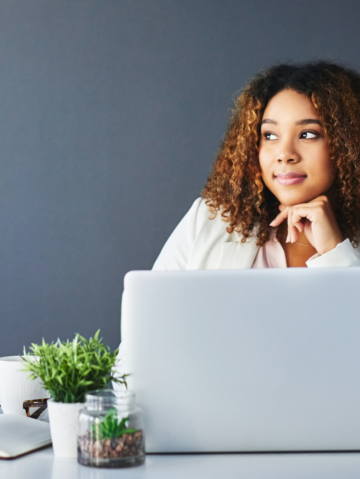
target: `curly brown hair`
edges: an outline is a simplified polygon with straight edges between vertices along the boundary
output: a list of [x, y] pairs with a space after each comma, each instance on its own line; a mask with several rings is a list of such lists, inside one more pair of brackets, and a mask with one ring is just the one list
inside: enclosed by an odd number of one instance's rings
[[220, 208], [222, 218], [229, 223], [227, 230], [231, 234], [234, 230], [242, 234], [242, 243], [256, 232], [257, 246], [263, 246], [270, 238], [270, 222], [278, 213], [279, 202], [266, 186], [262, 179], [258, 156], [258, 149], [260, 137], [260, 127], [264, 111], [270, 99], [279, 92], [285, 89], [291, 89], [308, 97], [312, 102], [319, 115], [324, 130], [329, 139], [331, 161], [336, 173], [336, 178], [333, 188], [336, 208], [334, 212], [344, 238], [348, 238], [356, 248], [359, 243], [360, 219], [360, 76], [356, 71], [335, 63], [320, 61], [297, 64], [280, 64], [260, 73], [245, 87], [237, 98], [223, 139], [209, 177], [201, 194], [205, 200], [214, 218]]

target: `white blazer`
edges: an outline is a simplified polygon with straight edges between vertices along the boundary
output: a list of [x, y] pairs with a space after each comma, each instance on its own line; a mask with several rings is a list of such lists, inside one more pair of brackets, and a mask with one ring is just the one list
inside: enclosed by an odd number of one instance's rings
[[[210, 212], [203, 198], [197, 198], [189, 210], [168, 239], [154, 265], [152, 270], [182, 270], [215, 269], [234, 269], [251, 268], [258, 250], [255, 237], [248, 238], [245, 243], [241, 243], [242, 236], [234, 231], [231, 235], [226, 230], [228, 224], [222, 220], [220, 211], [214, 220], [209, 220]], [[324, 255], [315, 254], [306, 263], [309, 268], [318, 267], [337, 267], [360, 266], [360, 252], [353, 247], [350, 241], [346, 240]]]

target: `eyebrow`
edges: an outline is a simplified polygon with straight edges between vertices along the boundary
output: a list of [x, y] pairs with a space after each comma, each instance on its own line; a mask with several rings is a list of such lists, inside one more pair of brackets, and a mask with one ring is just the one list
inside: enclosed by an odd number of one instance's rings
[[[302, 119], [304, 120], [300, 120], [295, 123], [297, 125], [298, 125], [317, 124], [321, 126], [322, 126], [320, 121], [315, 119]], [[261, 124], [272, 124], [276, 125], [278, 124], [275, 120], [269, 119], [264, 119]]]

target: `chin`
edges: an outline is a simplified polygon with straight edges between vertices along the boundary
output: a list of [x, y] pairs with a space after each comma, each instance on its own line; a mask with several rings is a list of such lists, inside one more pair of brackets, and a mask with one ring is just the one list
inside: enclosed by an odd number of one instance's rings
[[303, 203], [306, 203], [310, 201], [316, 197], [312, 197], [314, 196], [309, 197], [308, 195], [289, 195], [283, 196], [285, 195], [281, 195], [277, 196], [277, 198], [280, 202], [281, 203], [286, 206], [292, 206]]

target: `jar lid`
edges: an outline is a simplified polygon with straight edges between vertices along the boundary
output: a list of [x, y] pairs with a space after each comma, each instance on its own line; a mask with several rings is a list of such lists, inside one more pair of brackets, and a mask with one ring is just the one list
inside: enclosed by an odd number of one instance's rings
[[90, 410], [106, 410], [112, 407], [120, 409], [133, 407], [135, 402], [135, 394], [130, 391], [126, 391], [116, 392], [111, 389], [100, 389], [98, 390], [91, 391], [85, 395], [86, 408]]

